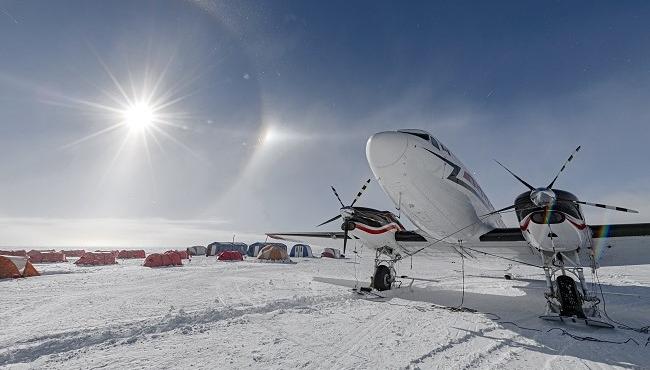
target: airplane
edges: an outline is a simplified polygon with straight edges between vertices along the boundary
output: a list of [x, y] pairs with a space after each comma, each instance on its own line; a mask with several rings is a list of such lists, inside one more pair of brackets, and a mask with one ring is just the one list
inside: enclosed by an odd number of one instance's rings
[[[375, 251], [375, 262], [370, 287], [378, 291], [391, 289], [398, 278], [394, 264], [407, 256], [430, 252], [447, 252], [456, 254], [463, 258], [479, 260], [482, 255], [540, 268], [544, 271], [546, 283], [546, 311], [540, 318], [550, 320], [581, 322], [591, 326], [614, 327], [601, 319], [595, 284], [589, 289], [584, 276], [583, 268], [590, 268], [593, 274], [598, 267], [643, 264], [650, 263], [650, 254], [643, 245], [650, 241], [650, 223], [601, 225], [587, 225], [581, 209], [582, 205], [638, 214], [632, 209], [582, 201], [572, 193], [554, 187], [558, 178], [580, 149], [576, 148], [547, 187], [534, 187], [502, 164], [496, 162], [528, 189], [515, 198], [513, 205], [496, 210], [470, 171], [442, 142], [426, 131], [415, 129], [378, 132], [367, 140], [366, 157], [376, 181], [402, 215], [408, 218], [417, 229], [407, 231], [393, 212], [355, 206], [371, 179], [367, 181], [349, 206], [345, 206], [333, 185], [332, 189], [341, 206], [340, 214], [324, 222], [320, 226], [341, 219], [343, 232], [309, 232], [267, 233], [270, 238], [318, 244], [320, 238], [343, 240], [344, 254], [349, 240], [354, 240]], [[517, 228], [507, 228], [501, 217], [501, 213], [514, 211], [519, 222]]]

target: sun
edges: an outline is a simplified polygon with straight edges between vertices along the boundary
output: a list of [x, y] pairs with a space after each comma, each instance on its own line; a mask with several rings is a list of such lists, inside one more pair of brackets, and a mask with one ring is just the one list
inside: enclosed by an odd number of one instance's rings
[[140, 131], [144, 130], [150, 127], [154, 124], [155, 120], [155, 112], [153, 108], [147, 104], [143, 103], [137, 103], [130, 106], [124, 110], [123, 114], [125, 123], [130, 129]]

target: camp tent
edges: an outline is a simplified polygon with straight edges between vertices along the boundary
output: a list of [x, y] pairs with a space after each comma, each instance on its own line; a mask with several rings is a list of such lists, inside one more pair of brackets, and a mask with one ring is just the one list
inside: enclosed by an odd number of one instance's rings
[[181, 259], [189, 259], [187, 251], [183, 250], [184, 251], [174, 250], [170, 250], [165, 253], [172, 252], [179, 254], [179, 255]]
[[115, 255], [110, 252], [87, 252], [74, 263], [77, 265], [82, 266], [86, 266], [109, 265], [116, 264]]
[[202, 246], [193, 246], [188, 248], [187, 247], [187, 251], [188, 255], [193, 256], [202, 255], [206, 255], [206, 247]]
[[246, 253], [248, 247], [245, 243], [231, 242], [214, 242], [209, 244], [206, 250], [206, 256], [214, 256], [224, 251], [239, 251], [242, 255]]
[[151, 254], [145, 259], [144, 266], [149, 267], [153, 267], [178, 266], [182, 266], [181, 258], [179, 253], [174, 251], [169, 251], [164, 254], [156, 253]]
[[29, 261], [27, 257], [17, 256], [12, 256], [0, 255], [0, 279], [9, 278], [29, 277], [34, 276], [38, 276], [40, 275], [34, 267]]
[[60, 252], [56, 252], [52, 250], [44, 251], [33, 250], [28, 253], [30, 263], [47, 263], [68, 262], [64, 254]]
[[243, 261], [243, 255], [238, 251], [223, 251], [217, 256], [217, 260], [222, 261]]
[[18, 256], [27, 257], [27, 252], [24, 250], [14, 250], [10, 251], [4, 250], [0, 250], [0, 255], [11, 256]]
[[297, 244], [292, 247], [292, 248], [289, 255], [291, 257], [305, 257], [312, 258], [314, 257], [310, 246], [305, 244]]
[[77, 258], [82, 256], [85, 252], [85, 250], [61, 250], [60, 252], [64, 254], [66, 258], [71, 257], [75, 257]]
[[334, 259], [344, 258], [344, 257], [339, 249], [331, 248], [325, 248], [321, 254], [321, 257], [330, 258], [336, 258]]
[[267, 245], [258, 253], [258, 261], [263, 262], [286, 263], [292, 263], [285, 249], [277, 245]]
[[112, 254], [114, 258], [118, 258], [117, 257], [119, 254], [119, 250], [97, 250], [93, 253], [108, 253]]
[[280, 243], [271, 243], [257, 242], [252, 244], [251, 244], [246, 252], [247, 255], [251, 257], [257, 257], [259, 253], [265, 246], [270, 245], [274, 245], [284, 249], [286, 253], [288, 247], [284, 244]]
[[118, 253], [117, 258], [122, 259], [130, 259], [145, 258], [146, 254], [144, 250], [122, 250]]

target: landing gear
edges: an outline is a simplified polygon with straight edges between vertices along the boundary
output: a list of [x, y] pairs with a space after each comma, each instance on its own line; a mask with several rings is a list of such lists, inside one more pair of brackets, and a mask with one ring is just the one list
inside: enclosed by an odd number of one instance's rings
[[558, 299], [560, 303], [559, 312], [561, 316], [582, 318], [586, 318], [582, 308], [582, 299], [578, 292], [574, 279], [567, 275], [561, 275], [556, 278], [556, 285], [558, 292]]
[[375, 289], [379, 291], [390, 290], [395, 276], [391, 274], [390, 268], [385, 265], [380, 265], [376, 268], [372, 284]]
[[601, 320], [598, 305], [600, 301], [597, 296], [587, 289], [582, 268], [580, 264], [577, 252], [543, 252], [544, 269], [547, 287], [545, 294], [547, 302], [547, 313], [539, 317], [545, 320], [583, 322], [588, 325], [613, 328], [613, 326]]
[[398, 253], [394, 253], [393, 249], [388, 247], [383, 247], [376, 250], [375, 265], [375, 270], [371, 280], [371, 287], [379, 291], [390, 290], [392, 287], [396, 279], [396, 272], [394, 266], [396, 262], [402, 259], [401, 255]]

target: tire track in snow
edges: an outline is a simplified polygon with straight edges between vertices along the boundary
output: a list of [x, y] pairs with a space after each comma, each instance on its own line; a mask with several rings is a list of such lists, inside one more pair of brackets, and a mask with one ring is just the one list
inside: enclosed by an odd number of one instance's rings
[[226, 320], [230, 320], [252, 314], [263, 314], [283, 309], [288, 310], [313, 309], [313, 305], [334, 300], [342, 300], [347, 297], [300, 297], [302, 298], [280, 300], [270, 303], [256, 306], [226, 307], [196, 311], [189, 313], [182, 310], [175, 314], [169, 314], [156, 319], [141, 320], [121, 325], [111, 326], [101, 329], [95, 328], [61, 333], [31, 338], [17, 344], [14, 348], [0, 348], [0, 366], [33, 361], [41, 357], [77, 350], [106, 343], [113, 344], [121, 341], [125, 344], [130, 344], [147, 335], [166, 333], [178, 329], [200, 325], [210, 324]]
[[[506, 352], [497, 362], [503, 362], [512, 355], [513, 351], [511, 347], [508, 343], [514, 339], [521, 336], [516, 334], [510, 337], [498, 338], [492, 338], [493, 341], [497, 341], [497, 343], [492, 344], [490, 347], [483, 351], [475, 352], [476, 356], [467, 364], [462, 367], [462, 369], [473, 369], [479, 367], [480, 364], [484, 368], [487, 364], [482, 364], [483, 361], [495, 357], [496, 353], [500, 351], [501, 349], [506, 348]], [[487, 365], [493, 365], [495, 363], [488, 363]]]
[[[365, 328], [357, 334], [350, 337], [342, 344], [336, 347], [336, 351], [333, 351], [332, 362], [331, 368], [337, 368], [343, 360], [347, 360], [351, 357], [357, 357], [363, 359], [363, 357], [354, 354], [370, 335], [382, 330], [390, 324], [390, 320], [386, 320], [384, 319], [392, 313], [387, 310], [385, 310], [374, 316], [370, 322], [364, 322]], [[383, 321], [378, 325], [372, 325], [379, 320]]]
[[405, 368], [409, 369], [422, 363], [428, 359], [431, 358], [437, 354], [441, 353], [453, 348], [458, 345], [465, 343], [473, 339], [478, 335], [482, 335], [499, 329], [498, 327], [487, 327], [489, 328], [479, 329], [478, 331], [466, 334], [456, 339], [450, 341], [446, 344], [436, 348], [430, 351], [415, 359], [411, 360]]

